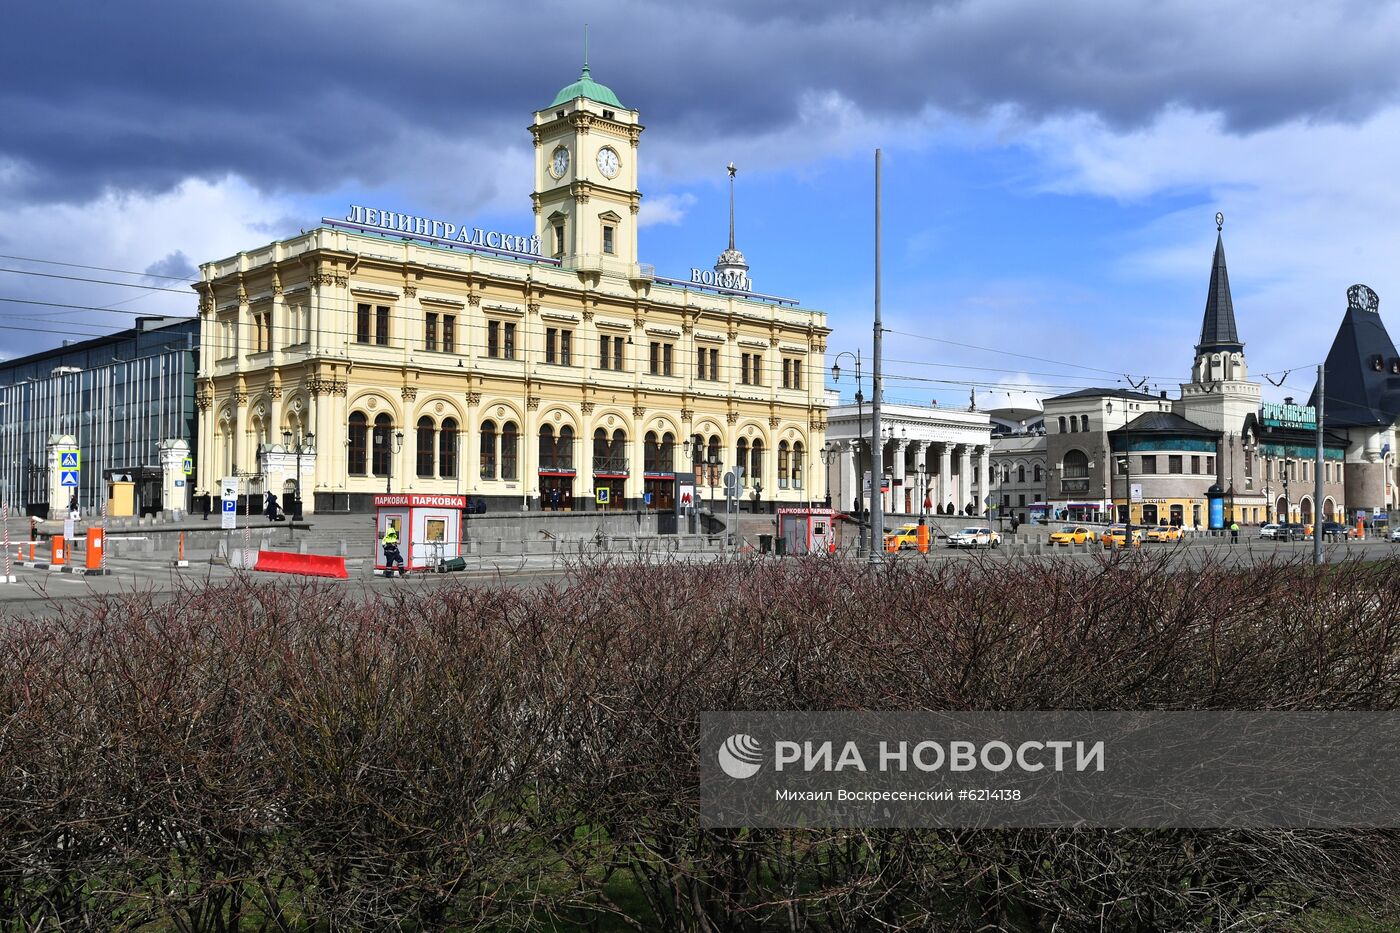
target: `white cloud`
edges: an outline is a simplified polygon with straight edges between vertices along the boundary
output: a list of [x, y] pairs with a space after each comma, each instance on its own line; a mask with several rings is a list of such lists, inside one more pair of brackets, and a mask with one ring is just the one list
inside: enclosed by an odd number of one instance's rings
[[645, 227], [655, 225], [676, 225], [683, 221], [688, 211], [697, 201], [695, 195], [688, 193], [681, 193], [648, 197], [643, 199], [638, 216], [638, 227]]

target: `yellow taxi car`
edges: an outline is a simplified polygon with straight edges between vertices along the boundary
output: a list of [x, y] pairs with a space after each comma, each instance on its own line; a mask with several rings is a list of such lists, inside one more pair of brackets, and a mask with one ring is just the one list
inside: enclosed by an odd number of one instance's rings
[[1049, 539], [1052, 545], [1061, 545], [1082, 544], [1095, 541], [1098, 537], [1094, 530], [1081, 525], [1065, 525], [1051, 535]]
[[[1107, 529], [1101, 539], [1105, 549], [1125, 546], [1126, 528], [1120, 525], [1115, 525]], [[1132, 547], [1141, 549], [1143, 541], [1143, 533], [1141, 528], [1134, 527], [1132, 535]]]
[[917, 548], [918, 542], [917, 535], [918, 523], [905, 523], [894, 531], [886, 533], [884, 539], [886, 551], [894, 551], [909, 548]]
[[1183, 537], [1183, 533], [1180, 527], [1160, 525], [1149, 528], [1146, 533], [1146, 541], [1150, 543], [1168, 543], [1180, 541]]

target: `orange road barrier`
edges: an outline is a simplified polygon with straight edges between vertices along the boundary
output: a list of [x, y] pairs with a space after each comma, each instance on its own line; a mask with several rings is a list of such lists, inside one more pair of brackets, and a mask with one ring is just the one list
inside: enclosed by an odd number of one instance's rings
[[50, 566], [55, 567], [63, 565], [67, 559], [67, 554], [65, 546], [65, 538], [61, 535], [55, 535], [50, 539], [51, 549], [51, 555]]
[[917, 546], [918, 552], [924, 554], [928, 553], [929, 547], [929, 527], [925, 524], [921, 524], [917, 530]]
[[252, 569], [259, 571], [348, 579], [344, 556], [334, 556], [263, 550], [259, 550], [256, 563]]
[[87, 534], [85, 569], [101, 571], [103, 565], [104, 537], [103, 529], [98, 527], [89, 527]]

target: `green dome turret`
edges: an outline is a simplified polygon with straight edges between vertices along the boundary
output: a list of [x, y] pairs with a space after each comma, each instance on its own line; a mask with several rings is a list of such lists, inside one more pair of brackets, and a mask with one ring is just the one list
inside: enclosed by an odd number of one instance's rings
[[578, 80], [561, 89], [549, 107], [555, 107], [582, 96], [599, 103], [625, 109], [611, 89], [594, 81], [591, 77], [589, 66], [585, 64]]

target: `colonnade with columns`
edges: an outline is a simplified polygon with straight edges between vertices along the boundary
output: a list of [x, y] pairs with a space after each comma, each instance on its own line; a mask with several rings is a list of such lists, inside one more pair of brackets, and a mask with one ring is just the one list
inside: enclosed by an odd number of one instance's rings
[[[885, 515], [916, 515], [923, 511], [933, 514], [982, 514], [985, 510], [984, 500], [989, 489], [990, 465], [990, 443], [934, 441], [900, 437], [887, 439], [882, 445], [881, 469], [872, 474], [889, 480], [882, 493]], [[856, 497], [862, 494], [862, 477], [873, 463], [868, 439], [843, 438], [831, 441], [838, 454], [839, 472], [833, 479], [833, 502], [844, 510], [854, 509]]]

